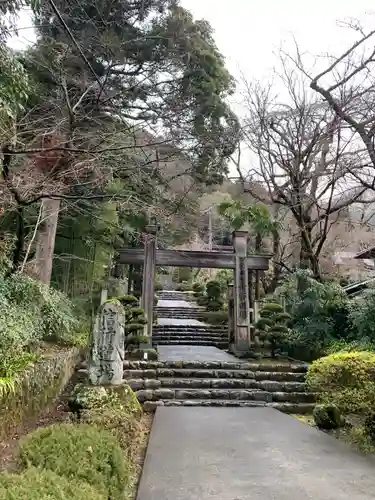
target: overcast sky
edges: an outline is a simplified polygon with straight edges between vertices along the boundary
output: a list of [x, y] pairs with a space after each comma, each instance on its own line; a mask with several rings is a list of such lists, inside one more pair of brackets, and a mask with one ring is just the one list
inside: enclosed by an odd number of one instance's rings
[[[218, 47], [225, 57], [228, 68], [238, 81], [238, 91], [231, 101], [236, 112], [240, 115], [244, 113], [244, 108], [241, 104], [241, 79], [252, 80], [269, 81], [273, 69], [281, 66], [277, 54], [281, 46], [285, 51], [293, 51], [294, 38], [304, 53], [319, 56], [325, 54], [341, 54], [359, 36], [354, 31], [340, 25], [340, 22], [355, 18], [365, 27], [375, 27], [375, 0], [316, 0], [307, 2], [299, 0], [181, 0], [182, 5], [193, 13], [195, 18], [203, 18], [210, 22], [214, 30], [214, 36]], [[16, 48], [21, 48], [34, 40], [33, 29], [23, 29], [31, 26], [31, 20], [26, 12], [20, 16], [19, 24], [20, 30], [18, 38], [13, 38], [11, 45]], [[322, 64], [326, 67], [325, 58], [318, 59], [317, 65]]]
[[[293, 36], [304, 51], [316, 55], [327, 53], [341, 53], [351, 42], [356, 35], [351, 30], [339, 26], [338, 21], [354, 18], [366, 25], [375, 25], [375, 7], [374, 0], [316, 0], [308, 2], [299, 0], [182, 0], [182, 5], [191, 11], [195, 18], [204, 18], [213, 26], [216, 43], [226, 59], [229, 69], [239, 82], [243, 77], [247, 80], [267, 80], [273, 68], [278, 66], [277, 52], [281, 46], [285, 49], [292, 48]], [[22, 13], [19, 22], [20, 30], [18, 38], [14, 38], [11, 43], [15, 48], [21, 48], [34, 40], [33, 29], [23, 29], [32, 25], [28, 13]], [[239, 93], [236, 100], [240, 100]]]

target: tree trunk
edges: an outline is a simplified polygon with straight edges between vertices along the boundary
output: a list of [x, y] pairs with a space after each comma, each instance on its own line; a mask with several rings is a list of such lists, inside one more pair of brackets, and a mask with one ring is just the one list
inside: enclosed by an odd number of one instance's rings
[[270, 283], [266, 287], [263, 285], [266, 294], [273, 293], [278, 285], [282, 269], [282, 267], [279, 263], [281, 259], [280, 250], [280, 235], [279, 231], [275, 228], [272, 233], [273, 241], [273, 272], [272, 277]]
[[312, 227], [306, 226], [301, 229], [301, 239], [300, 262], [300, 267], [303, 269], [310, 269], [313, 273], [315, 279], [320, 280], [320, 274], [319, 259], [314, 253], [312, 246]]
[[17, 271], [21, 262], [22, 255], [24, 248], [25, 235], [24, 212], [23, 206], [19, 204], [17, 207], [16, 218], [16, 239], [12, 259], [12, 266], [11, 270], [9, 274], [13, 273]]
[[58, 219], [58, 215], [60, 207], [60, 200], [50, 199], [42, 199], [42, 222], [38, 232], [35, 256], [34, 271], [37, 279], [46, 285], [50, 284], [51, 279], [55, 241]]

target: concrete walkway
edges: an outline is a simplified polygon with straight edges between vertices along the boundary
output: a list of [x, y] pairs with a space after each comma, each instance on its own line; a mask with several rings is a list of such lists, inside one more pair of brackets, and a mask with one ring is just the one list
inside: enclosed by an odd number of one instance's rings
[[318, 431], [289, 416], [270, 408], [161, 408], [157, 409], [152, 430], [137, 500], [374, 500], [375, 496], [375, 462], [356, 453], [334, 438]]
[[168, 345], [162, 346], [158, 346], [159, 360], [164, 361], [220, 361], [239, 362], [238, 358], [235, 357], [215, 347], [205, 346], [188, 346]]

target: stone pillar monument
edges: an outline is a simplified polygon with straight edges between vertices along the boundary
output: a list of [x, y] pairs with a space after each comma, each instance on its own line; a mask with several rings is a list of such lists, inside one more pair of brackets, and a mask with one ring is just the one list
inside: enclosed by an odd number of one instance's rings
[[89, 378], [91, 384], [96, 385], [120, 385], [123, 381], [123, 366], [125, 354], [125, 318], [123, 306], [116, 300], [102, 304], [97, 315], [91, 338], [91, 347], [88, 364]]
[[235, 254], [234, 290], [234, 306], [235, 334], [235, 340], [234, 349], [239, 354], [244, 354], [250, 350], [251, 344], [250, 315], [248, 280], [247, 251], [248, 231], [233, 231], [233, 243]]
[[144, 255], [143, 278], [141, 306], [144, 310], [147, 322], [144, 333], [149, 337], [149, 343], [147, 347], [152, 348], [153, 309], [154, 295], [155, 267], [156, 269], [156, 244], [157, 226], [149, 225], [145, 227], [144, 242]]

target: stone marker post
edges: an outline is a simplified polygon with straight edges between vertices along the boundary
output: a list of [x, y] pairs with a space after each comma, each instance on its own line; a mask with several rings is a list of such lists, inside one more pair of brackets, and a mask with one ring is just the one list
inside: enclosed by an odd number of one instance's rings
[[106, 302], [100, 306], [93, 329], [91, 349], [89, 359], [89, 379], [92, 385], [120, 385], [123, 380], [123, 364], [125, 356], [125, 320], [124, 309], [120, 302], [114, 300], [110, 302]]
[[248, 231], [234, 231], [233, 236], [233, 242], [235, 254], [234, 290], [234, 295], [235, 343], [234, 348], [239, 354], [249, 352], [251, 345], [250, 318], [249, 296], [248, 283], [247, 248], [248, 235]]
[[145, 227], [144, 254], [143, 278], [141, 306], [144, 310], [147, 323], [145, 326], [144, 334], [148, 336], [149, 340], [148, 345], [143, 347], [152, 348], [152, 342], [153, 313], [154, 293], [154, 287], [156, 263], [156, 244], [157, 226], [149, 225]]

